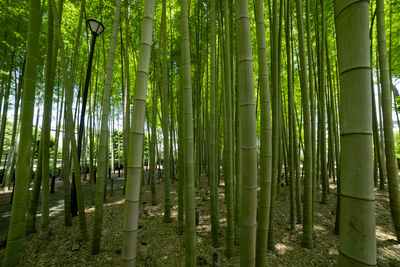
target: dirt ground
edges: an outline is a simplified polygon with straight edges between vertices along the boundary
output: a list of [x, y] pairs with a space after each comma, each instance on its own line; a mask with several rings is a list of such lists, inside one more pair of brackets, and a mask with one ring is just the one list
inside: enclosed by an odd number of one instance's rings
[[[24, 240], [21, 258], [21, 266], [119, 266], [120, 261], [121, 233], [123, 222], [123, 202], [122, 187], [117, 187], [112, 197], [108, 195], [104, 206], [103, 233], [101, 247], [101, 253], [97, 255], [90, 255], [90, 242], [79, 241], [78, 217], [74, 218], [72, 227], [64, 227], [62, 211], [51, 217], [50, 224], [50, 235], [44, 239], [39, 238], [39, 234], [33, 234]], [[281, 187], [277, 197], [276, 210], [275, 252], [268, 251], [267, 258], [268, 266], [336, 266], [338, 254], [338, 236], [333, 234], [335, 215], [336, 193], [335, 185], [331, 185], [328, 204], [321, 204], [317, 201], [314, 219], [315, 245], [312, 251], [301, 247], [302, 235], [302, 226], [297, 224], [295, 232], [289, 230], [289, 194], [287, 186]], [[157, 206], [150, 206], [151, 200], [150, 187], [145, 183], [143, 190], [144, 194], [142, 200], [148, 203], [148, 215], [141, 214], [139, 223], [142, 227], [139, 238], [139, 251], [145, 250], [141, 244], [146, 243], [149, 257], [145, 260], [139, 258], [137, 266], [183, 266], [184, 260], [184, 251], [183, 236], [177, 232], [177, 183], [171, 184], [172, 217], [172, 223], [163, 223], [163, 183], [157, 183]], [[200, 223], [197, 229], [197, 254], [201, 259], [203, 265], [212, 267], [212, 257], [215, 252], [219, 254], [221, 266], [239, 266], [239, 247], [235, 246], [235, 257], [226, 258], [224, 252], [226, 221], [225, 217], [226, 213], [223, 198], [224, 186], [220, 186], [220, 248], [213, 248], [211, 244], [211, 233], [208, 196], [206, 192], [207, 184], [207, 178], [202, 176], [201, 183], [196, 192], [196, 201], [200, 216]], [[396, 242], [390, 214], [388, 192], [376, 190], [376, 227], [378, 266], [400, 266], [400, 245]], [[90, 197], [86, 194], [86, 216], [90, 239], [92, 234], [94, 211], [94, 207], [90, 207], [89, 202]], [[8, 204], [10, 193], [1, 192], [0, 197], [0, 211], [5, 209]], [[4, 255], [4, 246], [0, 251], [0, 263]], [[5, 232], [0, 237], [0, 241], [5, 240]], [[56, 189], [62, 191], [61, 184]]]

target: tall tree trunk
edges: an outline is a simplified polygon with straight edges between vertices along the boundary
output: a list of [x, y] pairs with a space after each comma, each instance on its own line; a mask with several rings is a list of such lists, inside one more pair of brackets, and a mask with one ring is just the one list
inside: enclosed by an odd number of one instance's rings
[[268, 237], [268, 232], [270, 212], [271, 192], [272, 157], [272, 138], [270, 100], [270, 92], [268, 74], [268, 62], [267, 57], [265, 32], [264, 15], [264, 0], [257, 0], [255, 3], [254, 8], [256, 23], [257, 43], [259, 74], [260, 78], [259, 82], [260, 90], [260, 109], [261, 113], [260, 117], [261, 125], [261, 145], [260, 152], [261, 156], [260, 169], [260, 198], [259, 202], [256, 244], [256, 266], [266, 266], [266, 249]]
[[[239, 93], [239, 89], [237, 85], [237, 79], [238, 71], [234, 71], [236, 78], [234, 92], [235, 90], [235, 103], [236, 107], [235, 114], [236, 116], [235, 121], [236, 143], [235, 152], [236, 156], [235, 161], [235, 173], [236, 177], [235, 184], [235, 206], [236, 204], [235, 213], [235, 244], [240, 245], [240, 233], [241, 229], [240, 222], [241, 219], [242, 201], [241, 189], [242, 185], [242, 164], [241, 141], [241, 136], [240, 123], [241, 117], [240, 112]], [[238, 63], [237, 58], [237, 50], [236, 52], [235, 65], [237, 66]], [[269, 211], [268, 214], [269, 217]]]
[[[71, 163], [70, 154], [71, 156], [70, 147], [71, 140], [70, 131], [70, 127], [72, 127], [68, 121], [67, 112], [67, 91], [66, 93], [67, 88], [65, 86], [66, 82], [63, 80], [64, 94], [64, 122], [63, 137], [62, 160], [63, 164], [62, 171], [62, 177], [64, 192], [64, 220], [65, 226], [72, 226], [71, 198], [71, 189], [70, 191], [71, 185], [70, 181], [71, 169]], [[55, 19], [61, 20], [63, 8], [63, 0], [59, 0], [57, 9], [59, 13], [58, 17]], [[70, 103], [73, 100], [69, 100]], [[64, 64], [63, 62], [60, 63]], [[57, 38], [58, 41], [58, 35]]]
[[43, 118], [41, 134], [41, 141], [40, 143], [42, 150], [42, 212], [40, 228], [40, 236], [43, 237], [47, 236], [49, 232], [49, 179], [50, 171], [49, 173], [50, 144], [50, 134], [53, 93], [54, 77], [53, 54], [54, 56], [53, 47], [54, 36], [53, 27], [53, 13], [49, 4], [48, 7], [48, 16], [47, 39], [45, 70], [45, 88], [44, 101]]
[[[376, 9], [375, 12], [371, 8], [370, 13], [372, 17], [371, 25], [369, 31], [370, 47], [370, 57], [371, 73], [370, 77], [372, 102], [372, 121], [373, 137], [374, 159], [374, 186], [378, 188], [378, 183], [379, 175], [378, 170], [382, 173], [381, 162], [381, 151], [379, 147], [380, 146], [379, 141], [379, 135], [377, 122], [376, 111], [376, 104], [374, 88], [373, 72], [372, 68], [373, 62], [372, 54], [373, 44], [372, 32], [375, 20], [376, 14]], [[335, 234], [339, 234], [338, 217], [336, 215], [335, 230]]]
[[[157, 141], [157, 106], [158, 101], [157, 100], [157, 89], [158, 83], [154, 83], [152, 90], [152, 109], [151, 132], [149, 154], [150, 159], [149, 161], [150, 165], [149, 176], [151, 189], [151, 193], [152, 205], [155, 206], [156, 204], [156, 191], [155, 182], [156, 176], [155, 172], [156, 166], [156, 157], [155, 148]], [[153, 76], [159, 75], [158, 74], [155, 68], [154, 69]]]
[[274, 243], [273, 235], [274, 229], [274, 220], [275, 198], [277, 189], [279, 152], [279, 106], [278, 82], [279, 78], [278, 69], [278, 6], [278, 0], [273, 0], [272, 5], [272, 15], [271, 36], [272, 40], [271, 53], [271, 64], [272, 93], [271, 105], [272, 117], [272, 167], [271, 190], [270, 218], [268, 232], [268, 250], [275, 250]]
[[[7, 74], [4, 72], [3, 71], [1, 80], [0, 97], [0, 109], [2, 106], [3, 102], [4, 88]], [[3, 50], [3, 56], [2, 61], [3, 59], [2, 69], [4, 69], [7, 67], [8, 63], [8, 50], [9, 46], [7, 45], [6, 44]], [[8, 12], [5, 12], [5, 21], [4, 26], [5, 24], [4, 37], [4, 42], [7, 43], [8, 31]]]
[[384, 8], [384, 0], [377, 0], [376, 4], [377, 6], [377, 23], [378, 41], [380, 74], [382, 90], [382, 105], [383, 113], [385, 149], [386, 159], [386, 165], [388, 184], [391, 213], [396, 234], [397, 240], [400, 243], [400, 199], [398, 175], [398, 168], [395, 150], [395, 144], [393, 131], [392, 110], [391, 79], [388, 64], [386, 41]]
[[[95, 92], [93, 95], [91, 91], [90, 93], [90, 97], [89, 114], [89, 128], [88, 126], [89, 134], [89, 165], [90, 187], [90, 205], [93, 206], [95, 205], [95, 175], [94, 156], [94, 122], [95, 118], [94, 113], [95, 107], [93, 98], [95, 98], [96, 94]], [[92, 85], [91, 90], [92, 91], [93, 86]]]
[[325, 55], [325, 37], [326, 33], [325, 26], [325, 0], [320, 0], [321, 4], [321, 14], [322, 12], [321, 21], [321, 35], [320, 64], [321, 72], [320, 70], [319, 83], [320, 96], [319, 103], [320, 107], [319, 122], [319, 126], [321, 131], [321, 135], [319, 140], [320, 148], [321, 174], [321, 179], [323, 190], [322, 199], [322, 203], [326, 204], [328, 199], [328, 195], [329, 179], [327, 175], [326, 165], [326, 138], [325, 107], [326, 107], [325, 94], [326, 89], [325, 86], [325, 57], [329, 55]]
[[185, 171], [184, 188], [184, 202], [185, 218], [184, 222], [185, 248], [185, 266], [196, 266], [196, 251], [195, 210], [194, 187], [194, 180], [195, 176], [194, 171], [194, 149], [193, 126], [192, 86], [191, 75], [189, 27], [188, 19], [189, 21], [187, 0], [181, 0], [181, 27], [182, 35], [181, 58], [181, 73], [183, 96], [183, 117], [184, 139], [184, 166]]
[[224, 126], [226, 135], [224, 136], [225, 142], [224, 150], [225, 154], [224, 161], [225, 197], [227, 213], [226, 243], [226, 255], [229, 257], [233, 256], [234, 236], [234, 226], [233, 183], [233, 163], [232, 120], [232, 115], [231, 76], [231, 68], [230, 59], [231, 55], [230, 46], [230, 26], [228, 0], [224, 0], [224, 38], [224, 78], [225, 82], [224, 91]]
[[282, 55], [281, 51], [282, 39], [283, 17], [283, 5], [284, 1], [283, 0], [279, 2], [279, 15], [277, 14], [278, 27], [277, 40], [278, 38], [277, 45], [277, 103], [277, 119], [278, 117], [277, 136], [278, 145], [277, 152], [277, 171], [276, 190], [275, 197], [279, 192], [280, 188], [280, 184], [282, 173], [283, 144], [282, 135], [284, 122], [284, 118], [282, 114], [282, 93], [281, 78], [281, 74], [279, 70], [281, 69], [281, 64], [282, 60], [281, 59]]
[[140, 188], [141, 173], [143, 169], [142, 165], [143, 155], [144, 131], [144, 120], [146, 107], [147, 83], [152, 41], [154, 11], [155, 5], [155, 0], [146, 0], [144, 6], [143, 21], [140, 40], [141, 40], [135, 85], [134, 100], [134, 108], [132, 114], [132, 123], [129, 134], [128, 167], [127, 165], [124, 219], [121, 259], [122, 258], [121, 266], [136, 266], [136, 251], [138, 227]]
[[217, 163], [216, 146], [216, 120], [215, 116], [216, 110], [216, 91], [217, 87], [216, 64], [216, 0], [210, 0], [211, 9], [210, 20], [211, 25], [210, 28], [210, 47], [211, 51], [210, 60], [210, 137], [209, 162], [209, 170], [210, 192], [210, 200], [211, 222], [212, 242], [214, 247], [219, 247], [219, 238], [218, 233], [219, 229], [218, 206], [219, 202], [218, 191], [218, 182], [215, 167]]
[[291, 8], [290, 1], [285, 1], [285, 32], [287, 64], [287, 73], [288, 95], [288, 116], [289, 144], [289, 153], [288, 158], [289, 166], [290, 200], [290, 226], [291, 230], [295, 230], [295, 213], [296, 209], [295, 202], [295, 185], [296, 187], [295, 178], [296, 180], [295, 171], [295, 163], [294, 159], [297, 148], [294, 144], [294, 135], [296, 131], [296, 125], [293, 111], [295, 107], [292, 74], [292, 66], [291, 59], [292, 61], [290, 39], [291, 41], [290, 22], [289, 24], [290, 17], [289, 12], [291, 12]]
[[[32, 192], [29, 198], [29, 201], [26, 220], [25, 234], [28, 235], [32, 233], [36, 232], [36, 220], [37, 206], [39, 201], [41, 184], [42, 174], [42, 159], [41, 142], [37, 140], [39, 121], [41, 110], [41, 102], [43, 89], [41, 84], [39, 95], [39, 99], [37, 108], [36, 117], [35, 132], [32, 138], [32, 144], [33, 148], [31, 152], [30, 159], [30, 182], [33, 180]], [[37, 154], [36, 167], [35, 171], [33, 171], [35, 160], [36, 150], [37, 148]], [[12, 179], [9, 182], [11, 183]]]
[[380, 179], [380, 189], [383, 190], [385, 189], [385, 184], [387, 180], [387, 172], [385, 150], [384, 134], [383, 132], [384, 126], [382, 112], [383, 114], [382, 105], [382, 87], [379, 80], [380, 80], [380, 75], [378, 61], [379, 63], [378, 54], [377, 52], [376, 54], [376, 77], [378, 101], [377, 106], [378, 104], [378, 114], [377, 114], [379, 122], [379, 139], [381, 151], [381, 155], [382, 169]]
[[52, 171], [51, 176], [52, 176], [50, 193], [54, 193], [55, 187], [55, 179], [58, 174], [57, 171], [58, 150], [61, 126], [61, 122], [63, 117], [64, 103], [64, 96], [63, 98], [64, 92], [64, 87], [62, 87], [61, 93], [59, 90], [58, 102], [58, 106], [57, 110], [58, 118], [56, 124], [56, 131], [55, 138], [54, 151], [52, 167]]
[[256, 134], [255, 100], [254, 93], [253, 70], [249, 12], [247, 0], [238, 0], [236, 3], [237, 40], [238, 58], [238, 80], [241, 122], [242, 147], [241, 148], [243, 157], [242, 170], [242, 208], [240, 240], [240, 260], [241, 266], [255, 266], [256, 226], [257, 200], [257, 157]]
[[163, 141], [164, 142], [163, 149], [163, 162], [164, 184], [164, 222], [169, 223], [171, 220], [170, 185], [170, 164], [169, 141], [169, 115], [168, 108], [169, 110], [168, 91], [168, 85], [167, 44], [166, 16], [166, 0], [162, 0], [161, 32], [161, 50], [162, 59], [161, 64], [162, 80], [161, 84], [162, 92], [161, 105], [162, 103], [162, 119]]
[[[378, 124], [376, 102], [374, 87], [373, 71], [371, 67], [371, 82], [372, 108], [372, 114], [373, 132], [374, 146], [375, 154], [375, 158], [378, 162], [379, 172], [379, 183], [380, 189], [384, 189], [384, 176], [385, 178], [384, 162], [383, 164], [384, 158], [382, 152], [380, 140], [380, 136]], [[371, 40], [371, 48], [370, 52], [372, 55], [372, 37]], [[371, 59], [371, 65], [372, 67], [372, 57]]]
[[[302, 143], [301, 130], [301, 125], [299, 121], [297, 116], [297, 112], [295, 103], [293, 103], [293, 108], [294, 112], [293, 112], [295, 117], [293, 121], [293, 142], [294, 140], [293, 146], [293, 150], [295, 173], [295, 181], [294, 179], [295, 187], [295, 192], [296, 214], [296, 223], [298, 224], [302, 224], [302, 209], [301, 202], [302, 204], [301, 195], [301, 183], [300, 179], [301, 174], [300, 165], [300, 152]], [[297, 127], [296, 120], [298, 121], [299, 135], [299, 140], [297, 137]], [[291, 71], [294, 72], [294, 70]]]
[[304, 37], [303, 14], [301, 0], [296, 0], [296, 13], [298, 29], [299, 50], [300, 58], [301, 92], [302, 105], [303, 109], [304, 147], [304, 159], [303, 163], [304, 175], [304, 194], [303, 217], [303, 246], [310, 249], [313, 247], [312, 229], [313, 225], [312, 196], [313, 189], [312, 186], [312, 172], [313, 174], [312, 163], [311, 121], [310, 106], [306, 62], [306, 54]]
[[26, 216], [26, 218], [25, 235], [29, 235], [36, 232], [36, 218], [38, 203], [39, 202], [40, 190], [42, 182], [42, 147], [39, 147], [38, 157], [36, 167], [33, 183], [32, 190], [29, 199], [28, 208]]
[[184, 230], [184, 201], [183, 197], [184, 189], [184, 177], [185, 179], [184, 170], [184, 139], [183, 116], [183, 81], [184, 80], [180, 79], [180, 89], [178, 89], [178, 96], [179, 94], [178, 101], [178, 141], [178, 234], [182, 234]]
[[[294, 189], [295, 187], [296, 223], [298, 224], [302, 224], [302, 211], [301, 188], [301, 177], [303, 177], [304, 167], [301, 173], [300, 166], [301, 163], [300, 152], [302, 148], [304, 153], [304, 147], [302, 141], [302, 130], [301, 119], [299, 120], [297, 109], [295, 102], [293, 102], [293, 124], [292, 128], [293, 140], [293, 157], [295, 172], [295, 180], [293, 181], [295, 184]], [[295, 72], [294, 65], [295, 60], [294, 56], [295, 52], [294, 47], [293, 28], [293, 24], [290, 20], [291, 28], [290, 26], [291, 54], [291, 58], [292, 64], [291, 68], [292, 77], [292, 81], [294, 81], [294, 76]], [[296, 65], [299, 65], [299, 60], [297, 55]], [[301, 113], [299, 118], [304, 117]], [[295, 96], [293, 91], [293, 100]], [[301, 107], [301, 112], [302, 114], [303, 109]], [[288, 10], [292, 10], [289, 7]], [[299, 132], [299, 138], [297, 137]], [[291, 13], [288, 14], [291, 16]], [[299, 129], [297, 132], [297, 128]]]
[[[98, 172], [96, 184], [96, 190], [95, 213], [93, 225], [94, 225], [91, 247], [91, 254], [98, 254], [100, 250], [102, 232], [103, 212], [103, 201], [105, 193], [104, 190], [105, 181], [107, 177], [106, 175], [108, 168], [106, 168], [108, 159], [107, 139], [109, 139], [109, 134], [108, 125], [110, 109], [110, 98], [112, 86], [114, 60], [116, 41], [120, 21], [121, 5], [121, 0], [117, 0], [116, 5], [113, 25], [107, 64], [103, 95], [102, 111], [101, 124], [100, 146], [98, 158]], [[108, 145], [113, 149], [113, 143]]]
[[125, 181], [124, 186], [124, 192], [125, 190], [126, 180], [127, 176], [126, 174], [129, 145], [129, 140], [130, 118], [130, 70], [129, 66], [130, 58], [129, 54], [130, 26], [130, 0], [124, 0], [125, 8], [125, 37], [126, 43], [124, 59], [125, 59], [125, 76], [123, 94], [124, 98], [123, 111], [123, 149], [124, 163], [123, 167], [124, 171], [124, 177]]
[[60, 21], [60, 17], [58, 14], [57, 8], [54, 0], [50, 0], [50, 2], [55, 19], [54, 21], [55, 23], [56, 34], [62, 62], [63, 78], [64, 85], [65, 89], [65, 103], [66, 109], [65, 113], [66, 117], [66, 129], [70, 139], [74, 171], [75, 175], [80, 178], [75, 180], [76, 190], [77, 194], [79, 218], [80, 231], [80, 235], [83, 240], [87, 240], [88, 237], [85, 212], [84, 205], [84, 201], [82, 192], [82, 188], [80, 176], [80, 169], [78, 157], [75, 137], [72, 116], [72, 104], [73, 88], [74, 80], [75, 64], [77, 56], [79, 42], [80, 32], [80, 27], [79, 27], [75, 37], [74, 52], [72, 62], [71, 74], [70, 79], [68, 78], [67, 65], [67, 61], [64, 48], [64, 43], [62, 38]]
[[14, 113], [14, 120], [12, 134], [10, 142], [10, 150], [7, 159], [7, 164], [4, 173], [3, 181], [1, 186], [5, 186], [9, 187], [15, 173], [16, 154], [17, 144], [16, 146], [17, 128], [18, 125], [18, 133], [20, 128], [19, 110], [22, 94], [23, 81], [25, 69], [26, 57], [25, 53], [23, 62], [21, 68], [22, 70], [19, 77], [18, 88], [16, 94]]
[[11, 83], [12, 76], [13, 67], [14, 69], [15, 49], [12, 53], [11, 57], [11, 61], [9, 69], [8, 78], [7, 84], [5, 89], [4, 102], [3, 109], [1, 114], [1, 118], [0, 139], [0, 164], [2, 159], [3, 154], [3, 150], [5, 135], [7, 122], [7, 118], [9, 102]]
[[[310, 0], [306, 0], [306, 26], [307, 36], [308, 68], [309, 95], [310, 106], [311, 124], [311, 131], [312, 153], [311, 151], [312, 159], [312, 168], [311, 166], [312, 172], [312, 214], [314, 210], [316, 194], [316, 189], [315, 191], [316, 183], [316, 163], [317, 159], [316, 154], [316, 143], [315, 116], [314, 93], [314, 67], [312, 45], [311, 34], [310, 15], [311, 17], [310, 10]], [[313, 225], [313, 217], [310, 219], [312, 220], [311, 224]]]
[[339, 251], [339, 266], [346, 266], [360, 265], [371, 266], [376, 265], [375, 210], [373, 183], [371, 102], [369, 47], [368, 27], [369, 21], [369, 3], [364, 1], [358, 2], [335, 0], [335, 19], [341, 88], [340, 93], [341, 129], [341, 197]]
[[30, 0], [27, 42], [27, 58], [25, 67], [26, 71], [24, 78], [24, 91], [22, 99], [21, 122], [18, 150], [14, 196], [14, 200], [12, 206], [10, 222], [6, 248], [3, 263], [3, 267], [16, 266], [19, 264], [22, 242], [24, 233], [26, 202], [29, 184], [31, 179], [30, 174], [30, 166], [29, 162], [31, 149], [33, 112], [34, 108], [35, 88], [38, 61], [39, 59], [39, 39], [41, 24], [41, 5], [40, 0]]
[[[42, 85], [39, 90], [39, 96], [37, 109], [36, 114], [36, 118], [34, 135], [32, 137], [32, 149], [30, 157], [30, 171], [31, 169], [30, 176], [32, 177], [33, 172], [34, 160], [36, 152], [36, 151], [39, 152], [40, 145], [39, 147], [37, 144], [37, 140], [38, 130], [39, 120], [41, 108], [41, 102], [43, 90]], [[42, 79], [42, 77], [39, 78]]]
[[69, 126], [67, 122], [66, 111], [65, 102], [64, 109], [64, 121], [63, 132], [62, 163], [63, 161], [61, 175], [63, 183], [64, 201], [64, 222], [65, 226], [72, 226], [71, 202], [70, 201], [70, 187], [71, 185], [69, 180], [71, 172], [70, 149], [70, 137], [68, 132], [69, 130]]
[[[110, 156], [109, 166], [108, 171], [110, 183], [110, 196], [114, 195], [113, 194], [113, 185], [114, 181], [113, 180], [112, 173], [115, 173], [115, 152], [114, 148], [115, 142], [115, 138], [117, 134], [115, 132], [114, 123], [115, 117], [113, 113], [114, 113], [111, 106], [110, 108], [111, 108], [110, 114], [111, 112], [111, 120], [107, 128], [112, 130], [108, 130], [109, 140], [108, 145], [108, 149]], [[106, 195], [106, 190], [104, 194]]]

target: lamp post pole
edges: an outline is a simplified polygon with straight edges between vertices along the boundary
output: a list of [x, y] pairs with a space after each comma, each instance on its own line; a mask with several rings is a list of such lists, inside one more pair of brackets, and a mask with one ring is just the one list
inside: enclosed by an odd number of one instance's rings
[[78, 152], [78, 159], [80, 160], [81, 156], [81, 152], [82, 142], [84, 130], [84, 124], [86, 107], [88, 94], [88, 89], [90, 81], [92, 65], [94, 50], [97, 35], [93, 35], [93, 36], [90, 49], [89, 58], [86, 77], [84, 90], [83, 92], [82, 99], [82, 103], [80, 120], [80, 124], [78, 140], [78, 148], [77, 146]]
[[[91, 31], [92, 35], [92, 40], [89, 55], [85, 84], [84, 90], [82, 96], [82, 100], [80, 121], [78, 139], [78, 144], [77, 148], [78, 156], [79, 163], [81, 158], [82, 142], [84, 131], [85, 115], [88, 93], [88, 89], [90, 81], [91, 75], [91, 71], [93, 58], [96, 39], [99, 34], [101, 34], [105, 27], [99, 22], [94, 20], [88, 20], [87, 23]], [[77, 201], [75, 181], [75, 176], [73, 173], [72, 177], [71, 198], [71, 213], [72, 217], [77, 216], [78, 209], [77, 205]], [[95, 22], [97, 29], [92, 28], [92, 24], [89, 22]], [[86, 171], [86, 166], [83, 166], [83, 171]], [[100, 27], [101, 31], [98, 31]], [[80, 174], [79, 177], [80, 180]]]

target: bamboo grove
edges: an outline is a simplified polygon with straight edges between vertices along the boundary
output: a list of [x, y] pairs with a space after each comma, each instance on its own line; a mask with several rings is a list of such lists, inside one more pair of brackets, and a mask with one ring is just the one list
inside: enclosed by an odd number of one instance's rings
[[[5, 248], [0, 256], [4, 267], [21, 265], [24, 239], [37, 232], [43, 240], [52, 233], [50, 221], [53, 195], [60, 191], [65, 228], [78, 224], [80, 241], [87, 242], [91, 255], [101, 253], [108, 221], [103, 216], [108, 197], [116, 192], [116, 171], [123, 180], [123, 213], [113, 219], [121, 221], [119, 236], [121, 266], [139, 266], [140, 227], [139, 220], [146, 211], [144, 191], [151, 190], [151, 206], [162, 205], [163, 224], [176, 230], [183, 240], [184, 266], [199, 266], [199, 246], [197, 226], [199, 218], [197, 194], [204, 190], [209, 212], [209, 234], [213, 248], [222, 248], [227, 259], [240, 254], [240, 266], [269, 266], [268, 251], [274, 251], [279, 240], [278, 197], [286, 195], [288, 224], [284, 231], [301, 232], [301, 246], [311, 251], [319, 241], [315, 221], [319, 210], [334, 201], [334, 233], [339, 236], [337, 263], [341, 266], [377, 266], [375, 194], [378, 190], [389, 194], [391, 222], [398, 243], [400, 239], [400, 201], [398, 167], [400, 152], [398, 85], [400, 74], [400, 20], [395, 16], [400, 10], [400, 2], [392, 0], [233, 0], [140, 0], [87, 1], [59, 0], [1, 0], [0, 5], [1, 36], [0, 51], [0, 168], [2, 192], [11, 192], [11, 209]], [[88, 18], [101, 21], [104, 32], [94, 33]], [[94, 215], [87, 217], [90, 206]]]

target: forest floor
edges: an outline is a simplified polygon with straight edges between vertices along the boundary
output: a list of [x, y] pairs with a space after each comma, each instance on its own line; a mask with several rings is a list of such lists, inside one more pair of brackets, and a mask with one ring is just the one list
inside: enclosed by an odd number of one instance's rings
[[[57, 209], [62, 202], [62, 197], [51, 197], [51, 207], [58, 207], [50, 215], [50, 235], [42, 240], [37, 233], [25, 238], [21, 258], [21, 266], [119, 266], [121, 249], [121, 231], [123, 224], [123, 201], [122, 189], [123, 179], [114, 175], [114, 193], [112, 197], [109, 190], [104, 206], [103, 233], [100, 255], [90, 255], [90, 241], [79, 241], [79, 230], [78, 217], [73, 218], [73, 227], [64, 227], [63, 212]], [[314, 248], [310, 250], [301, 247], [302, 235], [302, 225], [297, 225], [295, 230], [291, 231], [289, 225], [289, 190], [288, 186], [281, 187], [277, 199], [276, 206], [275, 251], [268, 251], [267, 256], [268, 266], [336, 266], [338, 254], [338, 236], [333, 234], [335, 218], [336, 200], [336, 186], [332, 184], [328, 204], [316, 203], [314, 221], [315, 239]], [[163, 183], [157, 183], [157, 206], [147, 206], [148, 215], [141, 214], [138, 224], [142, 226], [138, 239], [139, 245], [138, 266], [183, 266], [184, 252], [183, 236], [177, 232], [177, 183], [171, 184], [172, 223], [163, 223], [163, 202], [164, 196]], [[213, 248], [211, 242], [210, 211], [207, 191], [207, 178], [203, 176], [196, 192], [196, 203], [200, 213], [200, 221], [197, 227], [197, 254], [201, 259], [201, 265], [212, 266], [212, 255], [218, 252], [221, 266], [239, 266], [239, 247], [235, 246], [235, 257], [225, 258], [224, 249], [226, 222], [226, 211], [224, 203], [224, 189], [222, 180], [219, 191], [220, 197], [220, 248]], [[386, 190], [382, 191], [376, 189], [376, 229], [378, 266], [400, 266], [400, 245], [396, 242], [390, 214], [388, 194]], [[0, 191], [0, 198], [0, 227], [0, 241], [2, 246], [0, 252], [0, 263], [4, 255], [4, 242], [6, 238], [7, 228], [5, 224], [9, 208], [10, 192]], [[90, 207], [90, 184], [84, 183], [84, 190], [86, 202], [86, 216], [90, 238], [92, 234], [94, 213], [94, 207]], [[146, 182], [143, 188], [143, 200], [151, 204], [151, 191]], [[58, 182], [56, 188], [56, 192], [62, 192], [62, 183]], [[147, 244], [147, 253], [144, 248], [142, 244]], [[37, 230], [41, 219], [37, 219]], [[143, 260], [145, 254], [149, 253], [147, 259]]]

